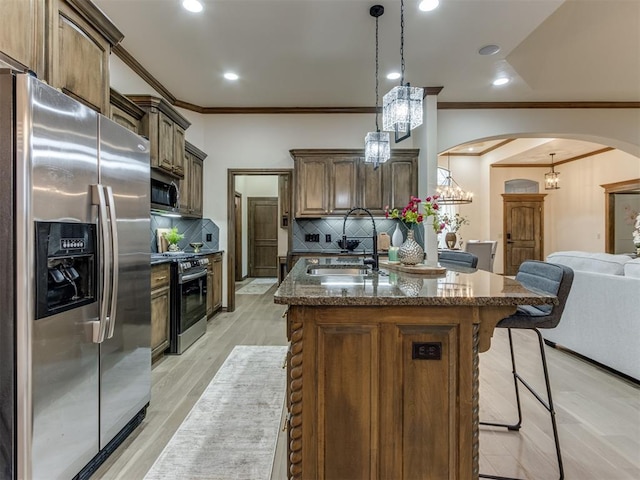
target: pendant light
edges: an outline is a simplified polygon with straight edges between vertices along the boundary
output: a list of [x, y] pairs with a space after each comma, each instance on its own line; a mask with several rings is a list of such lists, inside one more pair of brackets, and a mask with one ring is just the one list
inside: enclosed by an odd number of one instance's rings
[[554, 172], [554, 157], [555, 153], [550, 153], [551, 159], [551, 171], [545, 174], [545, 190], [552, 190], [560, 188], [559, 183], [559, 172]]
[[401, 41], [400, 45], [401, 61], [401, 70], [400, 85], [395, 87], [383, 97], [383, 129], [386, 131], [395, 131], [395, 143], [410, 137], [412, 129], [417, 127], [423, 123], [423, 88], [417, 87], [411, 87], [409, 83], [404, 84], [404, 71], [405, 67], [404, 56], [404, 0], [400, 0], [401, 8], [400, 14], [401, 24]]
[[376, 99], [375, 108], [375, 115], [376, 131], [367, 133], [365, 139], [365, 163], [373, 163], [374, 170], [378, 168], [379, 164], [387, 161], [390, 157], [390, 141], [388, 132], [380, 132], [378, 121], [378, 104], [379, 100], [378, 87], [378, 68], [379, 64], [378, 57], [378, 19], [384, 12], [384, 7], [381, 5], [375, 5], [370, 8], [369, 12], [375, 19], [375, 95]]
[[451, 205], [472, 203], [474, 193], [463, 190], [453, 178], [450, 167], [450, 152], [447, 152], [447, 168], [448, 172], [445, 180], [442, 184], [438, 186], [436, 191], [440, 198], [438, 199], [438, 203], [444, 205]]

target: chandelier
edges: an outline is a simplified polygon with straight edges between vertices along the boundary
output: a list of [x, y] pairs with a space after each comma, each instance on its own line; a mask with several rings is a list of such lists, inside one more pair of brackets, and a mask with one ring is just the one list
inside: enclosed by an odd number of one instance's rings
[[559, 183], [559, 177], [560, 173], [554, 171], [554, 167], [553, 158], [556, 153], [550, 153], [551, 159], [551, 171], [545, 174], [545, 190], [552, 190], [560, 188]]
[[395, 131], [395, 142], [399, 142], [410, 137], [412, 129], [417, 127], [423, 123], [423, 88], [417, 87], [411, 87], [409, 83], [404, 84], [404, 71], [405, 67], [404, 56], [404, 0], [401, 0], [401, 10], [400, 14], [401, 24], [401, 40], [400, 44], [401, 62], [401, 70], [400, 85], [395, 87], [383, 97], [383, 129], [386, 131]]
[[450, 153], [447, 151], [447, 175], [442, 184], [437, 187], [436, 191], [439, 196], [438, 203], [444, 205], [468, 204], [472, 202], [474, 193], [463, 190], [455, 180], [451, 174], [450, 163]]
[[375, 33], [375, 94], [376, 98], [375, 113], [376, 131], [367, 133], [365, 139], [365, 163], [373, 163], [374, 170], [378, 168], [379, 164], [387, 161], [390, 157], [390, 145], [389, 134], [386, 132], [380, 132], [378, 121], [378, 103], [379, 99], [378, 88], [378, 69], [379, 65], [378, 56], [378, 19], [384, 12], [384, 7], [381, 5], [373, 5], [369, 11], [370, 15], [374, 17], [376, 26]]

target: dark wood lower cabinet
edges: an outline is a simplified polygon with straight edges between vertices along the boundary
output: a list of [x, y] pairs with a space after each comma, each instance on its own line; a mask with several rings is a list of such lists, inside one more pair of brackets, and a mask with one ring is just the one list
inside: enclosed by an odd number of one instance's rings
[[169, 346], [170, 338], [170, 264], [162, 264], [151, 267], [151, 339], [152, 361], [157, 360]]
[[209, 262], [207, 269], [207, 318], [209, 318], [222, 308], [222, 252], [208, 256]]

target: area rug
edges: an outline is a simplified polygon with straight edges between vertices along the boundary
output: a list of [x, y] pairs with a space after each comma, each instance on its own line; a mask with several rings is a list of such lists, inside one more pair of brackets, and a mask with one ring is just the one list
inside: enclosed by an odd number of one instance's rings
[[277, 282], [277, 278], [255, 278], [248, 284], [236, 291], [236, 294], [250, 294], [261, 295], [265, 293]]
[[147, 474], [145, 480], [205, 479], [210, 480], [268, 480], [271, 474], [286, 388], [286, 374], [282, 367], [286, 354], [287, 346], [236, 346], [227, 358], [200, 398]]

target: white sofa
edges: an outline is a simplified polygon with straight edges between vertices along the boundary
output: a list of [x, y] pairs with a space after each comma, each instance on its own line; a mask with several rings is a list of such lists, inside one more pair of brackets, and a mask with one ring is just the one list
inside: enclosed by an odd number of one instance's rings
[[574, 269], [574, 280], [561, 321], [555, 329], [541, 330], [543, 337], [547, 340], [577, 353], [636, 380], [640, 382], [640, 258], [634, 259], [625, 255], [618, 255], [572, 251], [551, 253], [547, 258], [548, 262], [566, 265]]

